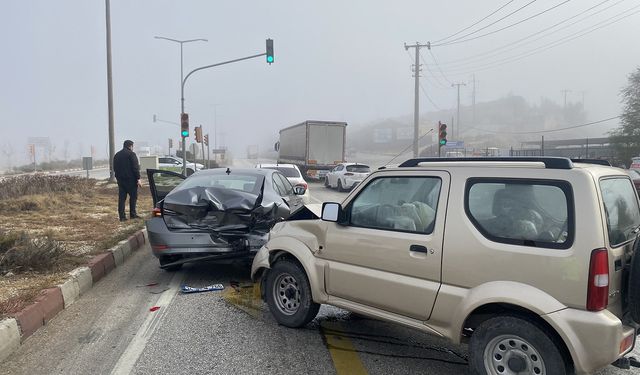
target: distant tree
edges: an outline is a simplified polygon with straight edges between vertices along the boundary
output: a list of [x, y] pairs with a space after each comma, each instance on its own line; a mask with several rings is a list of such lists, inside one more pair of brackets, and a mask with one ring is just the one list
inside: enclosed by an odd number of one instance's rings
[[624, 105], [620, 120], [621, 125], [616, 129], [610, 132], [610, 140], [614, 150], [617, 161], [629, 166], [633, 156], [640, 156], [640, 67], [629, 75], [628, 84], [621, 92], [622, 101]]

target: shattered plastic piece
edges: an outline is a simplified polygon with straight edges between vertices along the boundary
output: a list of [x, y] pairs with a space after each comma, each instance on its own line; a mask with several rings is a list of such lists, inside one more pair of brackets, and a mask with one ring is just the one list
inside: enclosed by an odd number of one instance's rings
[[160, 294], [170, 289], [171, 288], [166, 287], [165, 288], [158, 290], [150, 291], [151, 294]]
[[213, 284], [215, 285], [211, 285], [204, 287], [198, 287], [200, 288], [191, 287], [187, 285], [182, 285], [181, 288], [181, 292], [184, 293], [195, 293], [213, 291], [217, 291], [222, 290], [224, 289], [224, 285], [220, 284]]
[[160, 309], [160, 307], [158, 306], [155, 306], [151, 307], [149, 311], [152, 312], [154, 312]]

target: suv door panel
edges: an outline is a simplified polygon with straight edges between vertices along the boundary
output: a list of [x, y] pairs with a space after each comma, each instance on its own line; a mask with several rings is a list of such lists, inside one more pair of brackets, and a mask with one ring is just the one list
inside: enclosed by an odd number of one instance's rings
[[[441, 265], [445, 218], [450, 178], [447, 172], [434, 172], [424, 171], [418, 177], [440, 178], [440, 195], [434, 198], [437, 204], [435, 223], [430, 234], [360, 227], [330, 223], [327, 228], [325, 248], [317, 256], [328, 261], [328, 274], [326, 280], [327, 294], [417, 319], [427, 320], [430, 316], [441, 281]], [[428, 249], [427, 254], [410, 250], [414, 244]], [[357, 191], [359, 195], [374, 181], [370, 180], [367, 184]], [[357, 199], [357, 195], [349, 202], [345, 202], [345, 207]]]

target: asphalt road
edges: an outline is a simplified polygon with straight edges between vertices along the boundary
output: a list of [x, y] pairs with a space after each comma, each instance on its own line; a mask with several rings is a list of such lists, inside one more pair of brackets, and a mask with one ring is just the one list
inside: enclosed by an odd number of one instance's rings
[[[278, 325], [257, 295], [249, 279], [249, 267], [208, 264], [185, 265], [179, 272], [171, 273], [160, 270], [148, 246], [138, 251], [125, 264], [97, 283], [95, 287], [26, 341], [13, 358], [0, 366], [0, 374], [157, 374], [162, 373], [185, 374], [424, 374], [455, 375], [468, 373], [466, 363], [467, 349], [403, 327], [358, 316], [330, 306], [323, 306], [317, 318], [303, 329], [289, 329]], [[312, 196], [320, 201], [342, 201], [346, 194], [327, 189], [319, 184], [310, 184]], [[223, 283], [226, 290], [196, 294], [180, 294], [177, 288], [182, 284], [199, 287]], [[619, 375], [632, 373], [610, 367], [598, 375]], [[238, 292], [230, 286], [232, 280], [239, 283]], [[154, 306], [160, 309], [150, 311]]]

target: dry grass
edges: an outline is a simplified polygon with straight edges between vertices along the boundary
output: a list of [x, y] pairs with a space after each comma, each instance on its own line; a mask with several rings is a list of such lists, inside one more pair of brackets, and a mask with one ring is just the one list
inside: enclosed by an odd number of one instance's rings
[[[62, 176], [24, 176], [38, 179], [6, 179], [0, 182], [0, 258], [7, 253], [6, 259], [0, 262], [0, 316], [33, 300], [41, 289], [56, 285], [58, 279], [63, 280], [67, 272], [88, 260], [93, 255], [104, 251], [145, 226], [143, 220], [133, 220], [122, 223], [118, 220], [117, 206], [118, 186], [98, 183], [94, 180], [58, 179]], [[152, 209], [152, 202], [148, 187], [139, 188], [138, 212], [144, 215]], [[51, 262], [46, 261], [46, 254], [53, 255]], [[6, 271], [11, 271], [15, 276], [5, 277]], [[28, 181], [34, 182], [35, 186], [29, 186]], [[63, 185], [71, 183], [73, 188]], [[14, 181], [14, 186], [6, 181]], [[11, 244], [13, 250], [7, 252]]]

